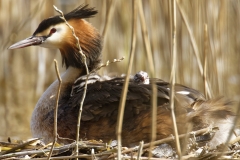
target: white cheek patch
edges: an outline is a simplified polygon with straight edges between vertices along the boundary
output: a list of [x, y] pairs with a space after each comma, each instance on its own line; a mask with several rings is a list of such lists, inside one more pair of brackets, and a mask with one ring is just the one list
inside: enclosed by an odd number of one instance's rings
[[55, 30], [57, 31], [50, 36], [41, 44], [39, 46], [47, 48], [57, 49], [63, 44], [64, 38], [65, 37], [66, 37], [68, 27], [64, 24], [66, 23], [61, 23], [59, 24], [58, 24], [54, 26], [52, 26], [47, 29], [48, 33], [50, 33], [50, 30], [53, 28], [57, 29]]

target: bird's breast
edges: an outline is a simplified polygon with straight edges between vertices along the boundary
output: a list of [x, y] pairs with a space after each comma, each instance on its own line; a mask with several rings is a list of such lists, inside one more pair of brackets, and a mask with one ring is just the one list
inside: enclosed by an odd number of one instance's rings
[[[38, 101], [36, 105], [32, 114], [31, 121], [31, 130], [33, 137], [45, 138], [42, 140], [45, 142], [49, 142], [53, 140], [53, 137], [48, 133], [53, 133], [54, 115], [53, 113], [56, 102], [58, 87], [59, 83], [56, 79], [56, 81], [52, 83], [49, 87], [43, 94]], [[61, 90], [59, 100], [64, 99], [63, 97], [66, 95], [70, 95], [70, 92], [69, 87], [71, 90], [71, 85], [70, 85], [66, 83], [65, 84], [63, 83], [61, 87]], [[65, 93], [68, 91], [69, 93]]]
[[48, 123], [45, 118], [48, 113], [54, 109], [55, 102], [56, 97], [57, 85], [58, 84], [56, 80], [44, 93], [40, 98], [37, 103], [34, 109], [31, 119], [31, 130], [33, 137], [49, 138], [47, 137], [49, 136], [48, 134], [49, 130], [52, 130], [52, 124]]

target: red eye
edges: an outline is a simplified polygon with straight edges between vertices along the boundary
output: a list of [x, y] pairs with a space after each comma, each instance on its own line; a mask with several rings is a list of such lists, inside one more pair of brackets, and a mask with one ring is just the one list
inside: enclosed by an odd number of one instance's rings
[[50, 31], [50, 35], [56, 32], [56, 29], [54, 28], [53, 27]]

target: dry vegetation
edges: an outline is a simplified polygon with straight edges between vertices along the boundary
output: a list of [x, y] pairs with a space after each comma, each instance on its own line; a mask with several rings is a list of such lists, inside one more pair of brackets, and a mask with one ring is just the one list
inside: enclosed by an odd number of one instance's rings
[[[0, 0], [0, 113], [0, 140], [5, 140], [9, 137], [20, 139], [25, 139], [31, 137], [29, 126], [31, 113], [38, 99], [46, 88], [56, 79], [53, 60], [55, 57], [61, 63], [59, 51], [45, 49], [38, 47], [33, 47], [17, 50], [6, 50], [10, 45], [31, 35], [41, 20], [50, 16], [58, 14], [53, 9], [53, 4], [66, 13], [82, 3], [87, 3], [97, 8], [99, 13], [96, 17], [88, 20], [103, 34], [106, 18], [109, 12], [111, 13], [112, 18], [105, 33], [103, 54], [102, 58], [104, 62], [125, 56], [125, 60], [100, 70], [101, 74], [106, 74], [110, 73], [118, 75], [126, 72], [129, 57], [131, 42], [132, 20], [132, 3], [128, 0], [115, 1], [114, 5], [114, 9], [110, 11], [111, 6], [111, 1], [84, 0], [80, 1], [73, 0], [67, 1], [50, 0], [40, 1], [18, 0]], [[205, 68], [207, 80], [209, 84], [212, 97], [224, 96], [232, 99], [238, 102], [240, 94], [240, 70], [239, 66], [240, 54], [240, 34], [239, 30], [240, 22], [240, 0], [179, 0], [176, 10], [177, 20], [176, 32], [177, 58], [176, 82], [199, 90], [205, 93], [204, 84], [204, 80], [197, 61], [199, 60]], [[154, 59], [155, 73], [156, 77], [169, 81], [170, 77], [172, 56], [171, 55], [171, 43], [172, 39], [170, 25], [171, 14], [168, 0], [144, 0], [143, 3], [144, 14]], [[140, 25], [140, 21], [138, 18], [137, 33], [137, 43], [132, 73], [142, 70], [146, 71], [150, 73], [150, 71]], [[197, 50], [192, 46], [195, 42]], [[195, 57], [197, 52], [199, 53], [199, 58]]]

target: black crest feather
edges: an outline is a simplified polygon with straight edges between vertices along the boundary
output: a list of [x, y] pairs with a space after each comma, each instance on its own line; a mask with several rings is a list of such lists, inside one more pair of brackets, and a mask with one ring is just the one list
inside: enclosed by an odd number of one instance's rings
[[[72, 11], [64, 15], [64, 16], [67, 21], [71, 19], [80, 19], [93, 17], [94, 15], [98, 13], [96, 9], [95, 11], [95, 8], [89, 8], [88, 5], [81, 5]], [[49, 27], [49, 26], [57, 24], [63, 22], [63, 20], [57, 15], [58, 16], [51, 17], [46, 19], [41, 22], [36, 30], [33, 34], [34, 35], [43, 31]]]

